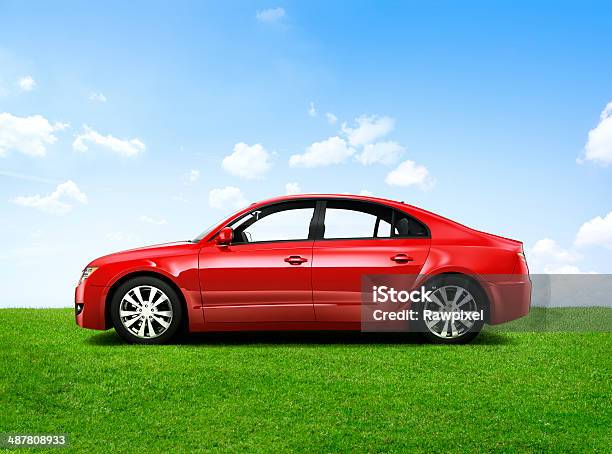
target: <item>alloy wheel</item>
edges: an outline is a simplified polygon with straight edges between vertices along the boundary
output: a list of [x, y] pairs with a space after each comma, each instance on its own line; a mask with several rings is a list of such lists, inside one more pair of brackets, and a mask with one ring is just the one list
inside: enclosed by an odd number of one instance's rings
[[[466, 312], [475, 312], [479, 310], [476, 301], [471, 293], [465, 288], [455, 285], [445, 285], [434, 290], [429, 297], [430, 301], [425, 302], [424, 309], [443, 314], [461, 311]], [[443, 339], [457, 339], [463, 336], [473, 328], [475, 323], [473, 320], [432, 320], [425, 320], [426, 328], [434, 335]]]
[[158, 288], [150, 285], [139, 285], [127, 291], [121, 300], [119, 307], [119, 317], [124, 328], [137, 337], [141, 339], [152, 339], [158, 337], [167, 331], [171, 324], [174, 315], [172, 305], [170, 300], [164, 292]]

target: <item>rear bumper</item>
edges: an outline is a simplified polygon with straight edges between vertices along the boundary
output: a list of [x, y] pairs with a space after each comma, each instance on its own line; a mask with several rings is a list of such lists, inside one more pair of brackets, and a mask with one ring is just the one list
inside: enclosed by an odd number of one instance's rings
[[529, 312], [531, 301], [531, 283], [529, 275], [509, 275], [501, 276], [489, 277], [488, 281], [483, 283], [490, 303], [489, 323], [493, 325], [511, 321], [527, 315]]
[[75, 320], [77, 325], [84, 328], [99, 330], [105, 330], [109, 328], [106, 326], [105, 307], [105, 302], [108, 291], [108, 287], [91, 285], [85, 281], [75, 288]]

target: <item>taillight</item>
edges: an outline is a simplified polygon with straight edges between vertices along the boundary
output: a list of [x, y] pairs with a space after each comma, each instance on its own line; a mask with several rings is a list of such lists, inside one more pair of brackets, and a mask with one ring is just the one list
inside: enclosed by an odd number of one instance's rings
[[529, 271], [526, 258], [524, 253], [522, 249], [521, 251], [517, 253], [518, 258], [517, 263], [514, 269], [514, 274], [529, 274]]

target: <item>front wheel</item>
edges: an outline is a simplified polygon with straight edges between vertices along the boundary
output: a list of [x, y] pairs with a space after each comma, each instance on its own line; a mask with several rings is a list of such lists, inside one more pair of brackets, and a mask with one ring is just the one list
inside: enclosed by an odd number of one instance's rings
[[[418, 320], [416, 324], [416, 329], [428, 342], [443, 344], [463, 344], [471, 341], [479, 334], [483, 327], [486, 305], [486, 298], [481, 289], [467, 278], [455, 275], [448, 275], [433, 279], [424, 287], [431, 292], [429, 298], [419, 303], [418, 308]], [[452, 318], [455, 313], [457, 318]]]
[[115, 293], [111, 303], [111, 313], [113, 324], [117, 333], [126, 341], [130, 343], [147, 344], [160, 344], [168, 342], [178, 330], [182, 316], [182, 307], [178, 296], [172, 287], [158, 279], [150, 277], [137, 277], [122, 284]]

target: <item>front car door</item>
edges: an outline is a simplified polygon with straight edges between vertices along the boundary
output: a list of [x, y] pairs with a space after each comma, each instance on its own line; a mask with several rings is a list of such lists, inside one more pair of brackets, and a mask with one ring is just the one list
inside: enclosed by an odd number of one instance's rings
[[314, 243], [313, 254], [313, 298], [316, 320], [322, 322], [342, 322], [359, 323], [361, 319], [361, 306], [362, 276], [367, 275], [401, 275], [414, 282], [423, 266], [429, 253], [430, 239], [427, 227], [407, 214], [384, 204], [346, 199], [333, 199], [320, 202], [322, 205], [318, 238]]
[[201, 249], [199, 270], [205, 323], [302, 322], [315, 320], [312, 299], [312, 254], [313, 240], [310, 232], [316, 205], [315, 200], [297, 200], [259, 207], [228, 225], [234, 229], [234, 239], [230, 245], [218, 246], [212, 241]]

